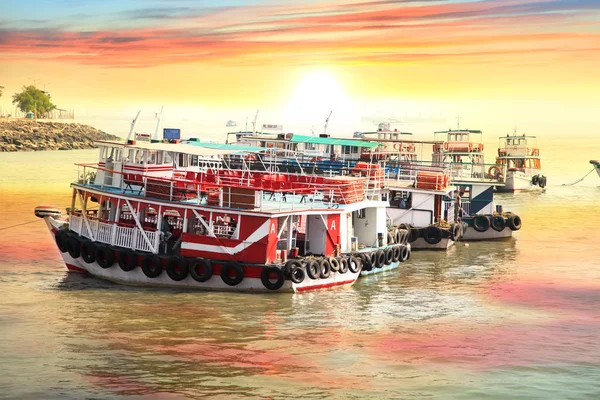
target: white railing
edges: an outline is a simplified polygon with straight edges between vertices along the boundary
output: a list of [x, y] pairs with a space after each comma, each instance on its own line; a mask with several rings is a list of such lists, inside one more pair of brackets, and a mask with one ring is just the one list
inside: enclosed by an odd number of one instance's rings
[[[98, 242], [125, 248], [147, 252], [153, 252], [154, 250], [143, 237], [142, 231], [135, 227], [116, 226], [114, 237], [113, 234], [114, 224], [88, 219], [90, 230], [81, 216], [71, 215], [69, 224], [70, 230], [84, 237], [91, 239], [94, 237], [96, 242]], [[160, 232], [143, 230], [148, 238], [151, 245], [156, 242], [156, 236]]]

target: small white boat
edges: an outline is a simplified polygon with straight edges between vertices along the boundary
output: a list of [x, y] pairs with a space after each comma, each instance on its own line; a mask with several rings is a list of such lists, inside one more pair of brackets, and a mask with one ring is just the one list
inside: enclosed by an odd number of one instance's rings
[[497, 186], [496, 190], [507, 192], [539, 190], [544, 189], [547, 184], [547, 178], [542, 172], [539, 152], [539, 148], [535, 147], [528, 147], [536, 139], [534, 136], [518, 135], [514, 134], [499, 138], [501, 142], [498, 151], [498, 156], [496, 159], [496, 165], [489, 168], [488, 173], [491, 177], [497, 177], [504, 176], [505, 186]]

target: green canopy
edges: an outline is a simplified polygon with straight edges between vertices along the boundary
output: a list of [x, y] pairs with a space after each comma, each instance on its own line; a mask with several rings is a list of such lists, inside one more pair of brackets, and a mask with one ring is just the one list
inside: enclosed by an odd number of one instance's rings
[[305, 143], [318, 144], [333, 145], [352, 146], [366, 148], [373, 148], [378, 146], [379, 144], [375, 142], [370, 142], [359, 140], [346, 139], [342, 138], [321, 137], [300, 135], [294, 134], [290, 141], [293, 143]]
[[188, 144], [205, 148], [223, 150], [228, 150], [244, 152], [253, 152], [257, 153], [268, 149], [262, 147], [245, 145], [235, 144], [214, 143], [195, 141], [190, 141], [186, 143]]

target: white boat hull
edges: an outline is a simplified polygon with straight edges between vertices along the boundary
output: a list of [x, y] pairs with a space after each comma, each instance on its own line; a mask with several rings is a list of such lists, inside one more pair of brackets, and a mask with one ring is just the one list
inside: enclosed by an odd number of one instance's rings
[[529, 174], [519, 171], [508, 171], [506, 177], [504, 186], [498, 186], [496, 190], [503, 192], [526, 191], [539, 190], [543, 189], [538, 185], [533, 185], [532, 180], [534, 175], [541, 175], [541, 171], [537, 171], [537, 172], [533, 174]]
[[412, 242], [411, 245], [413, 250], [446, 250], [450, 248], [454, 243], [453, 239], [447, 238], [443, 238], [436, 244], [430, 244], [426, 242], [423, 238], [419, 237], [416, 241]]
[[497, 231], [491, 228], [490, 228], [484, 232], [480, 232], [476, 230], [472, 227], [468, 227], [463, 233], [463, 235], [460, 240], [463, 241], [491, 240], [512, 238], [513, 232], [509, 227], [505, 227], [502, 231]]
[[[286, 278], [282, 287], [276, 290], [270, 290], [265, 287], [259, 277], [246, 277], [238, 284], [234, 286], [227, 285], [221, 278], [219, 274], [214, 274], [206, 282], [198, 282], [189, 275], [181, 281], [173, 281], [164, 270], [157, 278], [148, 278], [139, 266], [130, 271], [123, 271], [116, 262], [110, 268], [103, 268], [96, 262], [88, 263], [84, 261], [82, 257], [74, 258], [68, 252], [64, 252], [60, 252], [68, 272], [84, 272], [96, 277], [120, 284], [135, 286], [160, 287], [240, 292], [287, 292], [291, 293], [350, 286], [356, 281], [360, 274], [360, 270], [355, 273], [349, 271], [342, 273], [331, 271], [329, 277], [321, 279], [311, 279], [307, 274], [301, 283], [295, 283]], [[56, 219], [52, 217], [45, 217], [44, 219], [54, 237], [60, 226], [67, 222], [66, 220]]]

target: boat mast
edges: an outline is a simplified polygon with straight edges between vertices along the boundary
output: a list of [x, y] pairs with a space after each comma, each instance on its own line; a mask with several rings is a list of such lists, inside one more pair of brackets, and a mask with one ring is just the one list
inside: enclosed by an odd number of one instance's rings
[[139, 110], [135, 118], [132, 120], [130, 129], [127, 139], [128, 142], [130, 140], [133, 133], [136, 122], [140, 114], [141, 110]]
[[332, 114], [332, 112], [331, 110], [325, 122], [324, 130], [324, 134], [326, 134], [328, 123], [330, 118]]
[[259, 109], [257, 109], [257, 111], [255, 115], [254, 121], [252, 122], [253, 128], [253, 132], [252, 136], [255, 136], [256, 132], [256, 124], [259, 111]]
[[154, 136], [154, 140], [158, 141], [158, 131], [161, 119], [164, 106], [161, 106], [161, 108], [160, 113], [154, 115], [157, 119], [157, 123], [155, 129]]

